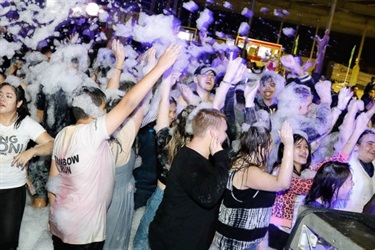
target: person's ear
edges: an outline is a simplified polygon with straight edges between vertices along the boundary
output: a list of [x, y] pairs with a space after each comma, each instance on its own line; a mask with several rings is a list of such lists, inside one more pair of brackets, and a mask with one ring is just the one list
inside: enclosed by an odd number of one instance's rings
[[198, 82], [197, 76], [194, 76], [193, 81], [193, 82], [197, 84]]
[[23, 103], [23, 100], [19, 101], [18, 101], [16, 106], [17, 106], [18, 109]]
[[209, 132], [212, 138], [216, 138], [217, 136], [216, 132], [212, 127], [211, 129], [210, 127]]

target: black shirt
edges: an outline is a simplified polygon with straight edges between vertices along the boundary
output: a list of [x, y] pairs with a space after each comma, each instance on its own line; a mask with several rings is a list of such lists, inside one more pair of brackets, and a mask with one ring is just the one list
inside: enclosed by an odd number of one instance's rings
[[180, 250], [203, 249], [207, 250], [212, 242], [215, 230], [215, 224], [218, 214], [218, 210], [223, 193], [225, 189], [228, 177], [228, 171], [230, 167], [230, 161], [225, 151], [219, 151], [211, 158], [212, 162], [193, 150], [187, 147], [183, 147], [176, 155], [170, 170], [168, 174], [167, 183], [163, 199], [156, 213], [154, 220], [150, 225], [149, 232], [149, 240], [151, 249], [176, 249]]

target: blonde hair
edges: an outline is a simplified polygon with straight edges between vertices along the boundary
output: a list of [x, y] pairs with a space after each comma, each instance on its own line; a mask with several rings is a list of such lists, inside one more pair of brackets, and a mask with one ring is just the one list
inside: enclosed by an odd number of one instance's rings
[[192, 136], [192, 134], [188, 133], [185, 129], [186, 125], [188, 122], [188, 118], [189, 114], [193, 112], [195, 106], [189, 105], [183, 110], [181, 112], [177, 117], [175, 122], [175, 126], [170, 130], [170, 133], [172, 132], [172, 136], [170, 140], [165, 147], [166, 152], [168, 152], [168, 164], [172, 164], [174, 158], [178, 151], [191, 140]]
[[208, 128], [212, 128], [219, 129], [221, 119], [224, 119], [226, 122], [226, 116], [222, 113], [219, 111], [215, 109], [201, 109], [194, 118], [192, 124], [193, 135], [199, 137], [205, 136], [204, 135]]

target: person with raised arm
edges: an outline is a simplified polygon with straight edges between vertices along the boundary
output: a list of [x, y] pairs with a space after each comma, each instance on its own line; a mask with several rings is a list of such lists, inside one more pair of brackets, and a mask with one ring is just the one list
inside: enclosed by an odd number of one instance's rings
[[293, 135], [291, 126], [285, 121], [279, 133], [280, 137], [285, 146], [283, 157], [278, 175], [274, 176], [269, 173], [267, 163], [267, 159], [271, 149], [272, 141], [270, 133], [265, 127], [261, 126], [253, 125], [246, 131], [240, 137], [241, 148], [235, 159], [229, 172], [229, 178], [221, 205], [214, 240], [210, 250], [223, 249], [244, 249], [255, 250], [266, 234], [272, 213], [272, 206], [275, 200], [276, 192], [283, 190], [288, 189], [291, 182], [293, 170]]
[[114, 184], [115, 168], [115, 160], [108, 143], [110, 136], [134, 110], [164, 72], [173, 65], [180, 53], [180, 47], [176, 45], [170, 45], [159, 59], [157, 65], [142, 79], [133, 87], [129, 91], [111, 111], [106, 114], [105, 109], [105, 95], [100, 89], [92, 87], [85, 87], [80, 90], [73, 99], [73, 112], [77, 120], [76, 124], [65, 128], [57, 135], [52, 157], [50, 176], [48, 186], [50, 205], [49, 224], [55, 249], [65, 249], [74, 247], [81, 249], [102, 249], [104, 244], [106, 225], [106, 212], [111, 201]]

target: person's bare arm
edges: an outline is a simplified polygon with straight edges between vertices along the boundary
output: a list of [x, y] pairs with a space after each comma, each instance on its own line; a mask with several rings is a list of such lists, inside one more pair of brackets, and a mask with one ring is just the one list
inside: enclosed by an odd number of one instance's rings
[[342, 151], [344, 153], [347, 155], [350, 155], [356, 144], [361, 134], [368, 128], [368, 124], [373, 114], [374, 114], [375, 108], [371, 109], [365, 113], [361, 113], [356, 119], [355, 124], [355, 128], [352, 134], [345, 145]]
[[348, 141], [351, 135], [353, 134], [355, 126], [355, 122], [356, 114], [360, 111], [364, 109], [364, 106], [363, 101], [359, 100], [352, 100], [349, 104], [348, 108], [348, 112], [345, 116], [342, 124], [340, 127], [339, 138], [334, 147], [335, 149], [335, 153], [337, 153], [341, 152], [344, 146]]
[[113, 109], [107, 114], [106, 119], [106, 125], [108, 134], [112, 134], [121, 124], [133, 111], [139, 104], [151, 89], [155, 83], [159, 78], [167, 69], [173, 65], [179, 55], [180, 51], [180, 47], [177, 45], [170, 45], [159, 59], [157, 65], [142, 79], [133, 87], [129, 91]]
[[243, 59], [239, 57], [237, 58], [229, 61], [226, 72], [222, 81], [219, 87], [217, 88], [215, 96], [213, 103], [213, 108], [220, 110], [224, 105], [226, 95], [229, 89], [230, 88], [234, 86], [241, 80], [242, 80], [243, 73], [245, 72], [246, 68], [246, 66], [242, 63]]
[[42, 123], [43, 122], [44, 112], [45, 111], [41, 110], [37, 109], [36, 112], [37, 118], [39, 123]]
[[[349, 88], [342, 88], [339, 93], [338, 98], [338, 102], [337, 106], [332, 109], [331, 108], [332, 118], [332, 129], [341, 113], [347, 108], [347, 105], [351, 98], [352, 98], [353, 94]], [[328, 132], [329, 133], [331, 130]]]
[[179, 74], [179, 73], [168, 71], [164, 74], [163, 80], [160, 86], [160, 101], [159, 105], [157, 118], [156, 123], [156, 127], [155, 129], [156, 133], [161, 130], [161, 129], [169, 126], [169, 108], [170, 104], [169, 100], [170, 96], [170, 92], [171, 88], [175, 83]]
[[[51, 163], [50, 171], [49, 174], [49, 178], [53, 178], [58, 176], [59, 172], [56, 166], [55, 161], [56, 160], [52, 160]], [[48, 193], [48, 197], [50, 205], [53, 205], [54, 202], [56, 197], [55, 198], [55, 194], [49, 191]]]
[[107, 89], [111, 88], [115, 88], [118, 89], [119, 87], [121, 74], [123, 69], [123, 65], [125, 57], [124, 47], [119, 40], [114, 40], [112, 43], [112, 49], [114, 53], [116, 60], [115, 67], [113, 71], [110, 79], [107, 86]]
[[292, 177], [293, 171], [293, 153], [294, 149], [293, 134], [292, 128], [288, 122], [284, 122], [280, 131], [279, 130], [279, 135], [281, 139], [285, 146], [282, 161], [278, 175], [276, 176], [266, 173], [257, 167], [250, 167], [248, 171], [246, 185], [252, 189], [277, 192], [281, 190], [288, 189], [290, 185]]
[[324, 61], [324, 59], [325, 49], [328, 44], [330, 38], [328, 29], [326, 30], [324, 35], [322, 39], [318, 36], [315, 37], [317, 49], [315, 64], [314, 73], [318, 74], [320, 75], [321, 73]]
[[53, 149], [54, 144], [54, 140], [53, 139], [47, 132], [43, 132], [35, 141], [37, 144], [36, 146], [25, 151], [17, 155], [13, 158], [12, 165], [16, 165], [14, 166], [25, 168], [29, 160], [36, 156], [47, 156], [51, 154]]

